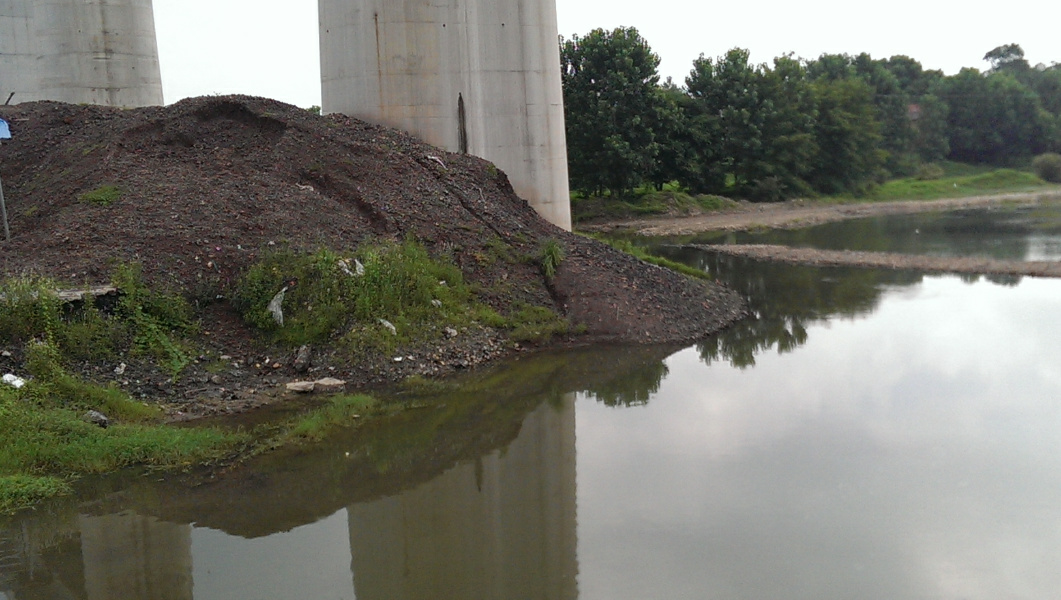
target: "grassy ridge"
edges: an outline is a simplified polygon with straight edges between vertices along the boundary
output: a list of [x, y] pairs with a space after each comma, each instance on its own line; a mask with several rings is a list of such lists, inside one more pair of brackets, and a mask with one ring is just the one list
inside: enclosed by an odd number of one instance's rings
[[[925, 165], [917, 176], [887, 181], [858, 196], [847, 194], [819, 198], [819, 202], [851, 202], [913, 200], [927, 200], [1032, 191], [1047, 188], [1052, 185], [1031, 172], [1013, 169], [1006, 169], [950, 162], [943, 162], [936, 165]], [[723, 210], [735, 206], [735, 201], [725, 197], [705, 195], [693, 196], [670, 184], [661, 191], [642, 189], [627, 198], [607, 197], [588, 197], [572, 196], [572, 210], [576, 223], [589, 220], [623, 220], [655, 215], [675, 215]]]
[[866, 195], [867, 199], [880, 201], [895, 200], [926, 200], [1010, 192], [1031, 191], [1050, 186], [1034, 174], [1010, 169], [1000, 169], [987, 172], [962, 175], [943, 176], [937, 179], [928, 179], [908, 178], [890, 181], [878, 186]]

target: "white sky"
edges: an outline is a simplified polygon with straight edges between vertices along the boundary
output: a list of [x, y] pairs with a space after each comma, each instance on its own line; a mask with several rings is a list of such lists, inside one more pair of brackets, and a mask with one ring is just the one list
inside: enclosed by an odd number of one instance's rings
[[[930, 68], [953, 74], [965, 66], [987, 68], [981, 57], [989, 50], [1005, 43], [1020, 43], [1031, 64], [1061, 62], [1061, 37], [1056, 30], [1061, 18], [1061, 3], [1054, 0], [1016, 0], [1002, 4], [967, 4], [935, 0], [899, 0], [889, 3], [864, 4], [835, 0], [809, 0], [799, 3], [768, 0], [737, 2], [699, 2], [683, 0], [557, 0], [560, 35], [583, 34], [597, 27], [636, 26], [662, 60], [660, 73], [682, 84], [695, 58], [702, 53], [713, 58], [736, 46], [749, 49], [755, 62], [767, 62], [786, 51], [811, 59], [823, 53], [869, 53], [876, 59], [904, 53]], [[320, 103], [317, 0], [153, 0], [165, 97], [169, 104], [188, 96], [236, 93], [266, 96], [305, 107]]]

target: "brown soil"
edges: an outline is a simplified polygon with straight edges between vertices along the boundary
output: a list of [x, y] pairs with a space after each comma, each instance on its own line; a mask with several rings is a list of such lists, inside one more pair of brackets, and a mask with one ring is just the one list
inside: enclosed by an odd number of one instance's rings
[[[548, 307], [585, 328], [586, 334], [560, 342], [673, 343], [700, 339], [744, 315], [738, 295], [716, 285], [690, 279], [640, 261], [587, 238], [566, 233], [544, 221], [513, 192], [504, 174], [479, 158], [443, 152], [402, 133], [339, 115], [320, 117], [293, 106], [259, 98], [234, 96], [189, 99], [170, 106], [129, 110], [46, 102], [0, 107], [0, 116], [11, 123], [14, 138], [0, 146], [0, 167], [13, 239], [0, 245], [0, 274], [6, 277], [25, 273], [43, 274], [72, 287], [107, 283], [118, 262], [139, 263], [149, 284], [178, 290], [202, 306], [202, 362], [186, 370], [175, 384], [151, 365], [128, 358], [124, 375], [113, 374], [114, 364], [81, 365], [82, 371], [96, 380], [115, 379], [135, 396], [164, 401], [176, 414], [193, 415], [232, 411], [271, 401], [286, 381], [331, 375], [360, 388], [394, 382], [415, 374], [440, 375], [523, 350], [499, 332], [472, 328], [451, 341], [401, 350], [401, 363], [388, 356], [351, 365], [326, 348], [315, 348], [313, 370], [300, 376], [291, 367], [293, 350], [273, 347], [245, 325], [224, 299], [235, 281], [263, 252], [273, 247], [351, 249], [368, 240], [417, 238], [435, 255], [451, 257], [482, 293], [483, 300], [505, 314], [523, 303]], [[558, 240], [567, 254], [554, 280], [545, 280], [535, 258], [545, 240]], [[81, 194], [111, 184], [123, 191], [120, 200], [106, 207], [81, 200]], [[20, 349], [1, 343], [0, 370], [20, 369]], [[220, 371], [209, 357], [226, 356]]]

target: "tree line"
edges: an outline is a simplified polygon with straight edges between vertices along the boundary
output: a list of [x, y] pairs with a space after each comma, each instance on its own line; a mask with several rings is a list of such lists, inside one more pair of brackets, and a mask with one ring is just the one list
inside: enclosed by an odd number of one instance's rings
[[659, 58], [634, 27], [609, 31], [599, 29], [560, 42], [571, 188], [585, 194], [624, 194], [649, 183], [659, 188], [673, 181], [692, 192], [736, 196], [764, 202], [817, 194], [860, 193], [885, 179], [924, 173], [927, 166], [943, 159], [1001, 166], [1024, 164], [1036, 154], [1061, 151], [1061, 64], [1030, 66], [1017, 43], [994, 48], [983, 57], [992, 66], [985, 72], [968, 67], [952, 77], [924, 67], [906, 55], [874, 60], [870, 55], [825, 54], [811, 61], [784, 54], [768, 64], [752, 64], [748, 50], [736, 48], [717, 58], [696, 58], [683, 86], [659, 79]]

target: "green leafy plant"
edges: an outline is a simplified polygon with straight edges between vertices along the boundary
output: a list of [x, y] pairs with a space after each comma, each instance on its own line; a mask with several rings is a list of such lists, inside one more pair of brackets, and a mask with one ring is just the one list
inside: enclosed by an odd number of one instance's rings
[[131, 326], [134, 352], [155, 357], [174, 377], [191, 361], [188, 353], [174, 336], [193, 332], [197, 328], [191, 317], [192, 311], [187, 301], [180, 295], [149, 290], [143, 282], [139, 266], [124, 264], [117, 268], [112, 284], [122, 292], [117, 312], [120, 317], [127, 320]]
[[539, 261], [542, 272], [548, 280], [552, 280], [556, 275], [558, 269], [565, 258], [565, 251], [562, 245], [556, 239], [548, 239], [542, 245], [539, 251]]

